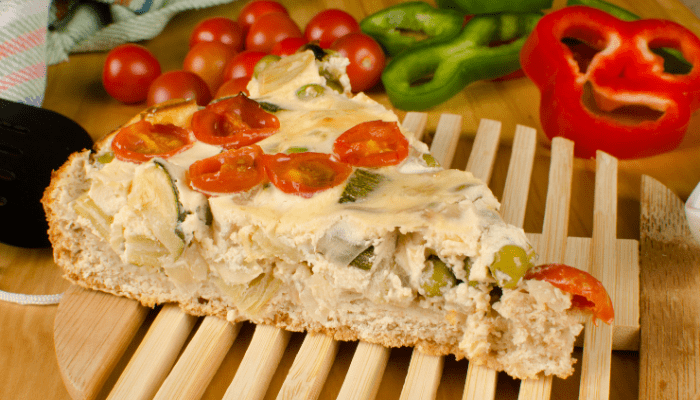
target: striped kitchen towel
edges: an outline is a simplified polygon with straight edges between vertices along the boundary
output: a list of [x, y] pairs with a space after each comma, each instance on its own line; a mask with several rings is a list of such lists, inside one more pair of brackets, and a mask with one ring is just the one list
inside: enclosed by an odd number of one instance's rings
[[46, 38], [49, 5], [47, 0], [7, 0], [0, 2], [0, 97], [10, 100], [38, 106], [42, 105], [46, 79]]
[[204, 8], [231, 2], [236, 0], [52, 0], [0, 0], [0, 98], [37, 106], [42, 105], [46, 83], [46, 66], [67, 61], [70, 53], [105, 51], [124, 43], [150, 39], [159, 34], [174, 15], [185, 10]]

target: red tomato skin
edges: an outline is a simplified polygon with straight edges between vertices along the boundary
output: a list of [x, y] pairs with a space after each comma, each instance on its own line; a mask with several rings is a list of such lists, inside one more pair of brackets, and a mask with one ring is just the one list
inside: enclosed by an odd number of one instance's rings
[[591, 312], [593, 316], [593, 321], [597, 326], [597, 318], [610, 325], [614, 319], [614, 312], [612, 302], [607, 292], [601, 282], [587, 272], [578, 269], [564, 264], [548, 264], [535, 267], [529, 270], [524, 277], [525, 280], [532, 279], [545, 281], [560, 289], [573, 295], [572, 302], [572, 307], [579, 308]]
[[189, 168], [188, 172], [191, 186], [196, 190], [209, 195], [239, 192], [250, 190], [265, 180], [265, 173], [262, 160], [263, 150], [258, 146], [256, 144], [226, 151], [217, 155], [194, 162]]
[[193, 72], [202, 78], [207, 84], [211, 93], [215, 93], [224, 82], [224, 74], [226, 65], [237, 53], [230, 47], [219, 42], [202, 42], [197, 44], [189, 50], [183, 62], [183, 70]]
[[253, 23], [248, 32], [246, 38], [246, 50], [270, 53], [275, 44], [289, 37], [303, 37], [301, 30], [293, 20], [286, 14], [277, 12], [262, 15]]
[[194, 113], [192, 117], [191, 126], [195, 136], [198, 140], [210, 144], [222, 146], [227, 149], [243, 147], [257, 142], [277, 132], [280, 126], [279, 120], [274, 115], [263, 110], [257, 102], [248, 98], [244, 95], [239, 95], [212, 103], [205, 108]]
[[161, 66], [155, 56], [145, 47], [130, 43], [115, 47], [107, 54], [103, 68], [102, 80], [103, 86], [110, 96], [125, 104], [137, 103], [146, 100], [149, 86], [161, 73]]
[[242, 92], [246, 95], [250, 95], [247, 89], [247, 85], [250, 81], [250, 77], [240, 77], [242, 78], [237, 78], [226, 81], [218, 90], [216, 93], [215, 98], [219, 98], [238, 95]]
[[301, 37], [288, 37], [277, 43], [273, 47], [271, 51], [272, 54], [277, 55], [281, 57], [293, 54], [303, 46], [309, 42], [306, 39]]
[[173, 99], [195, 99], [198, 105], [202, 106], [208, 104], [211, 100], [211, 94], [205, 81], [195, 73], [182, 70], [175, 70], [164, 73], [155, 79], [149, 88], [147, 100], [148, 107]]
[[339, 9], [327, 9], [318, 13], [310, 20], [305, 29], [304, 35], [309, 42], [318, 41], [320, 47], [325, 49], [330, 47], [334, 41], [350, 33], [356, 32], [360, 32], [360, 26], [356, 19], [348, 13]]
[[224, 71], [224, 80], [227, 81], [233, 79], [245, 77], [252, 78], [255, 66], [263, 57], [267, 55], [265, 52], [253, 51], [249, 50], [245, 50], [233, 57], [227, 64]]
[[[379, 167], [399, 164], [408, 156], [409, 148], [409, 143], [400, 130], [396, 122], [388, 122], [377, 120], [358, 124], [341, 134], [334, 142], [333, 151], [339, 160], [350, 165], [361, 167]], [[370, 140], [373, 145], [368, 147]], [[377, 146], [382, 151], [376, 151]]]
[[[111, 146], [116, 158], [123, 161], [141, 163], [149, 160], [155, 157], [163, 158], [167, 158], [183, 151], [191, 146], [193, 142], [189, 131], [183, 128], [170, 124], [153, 124], [145, 120], [141, 120], [120, 129], [112, 140]], [[161, 145], [165, 143], [164, 147], [145, 150], [141, 148], [145, 143], [140, 137], [147, 136], [151, 137], [153, 142], [158, 142], [159, 138], [169, 138], [164, 142], [160, 142]]]
[[229, 47], [237, 53], [243, 50], [245, 37], [243, 28], [238, 23], [238, 22], [226, 17], [212, 17], [199, 22], [190, 35], [189, 46], [191, 48], [197, 44], [203, 42], [219, 42]]
[[288, 15], [288, 10], [281, 4], [275, 1], [267, 0], [255, 0], [244, 5], [239, 14], [237, 21], [243, 30], [245, 36], [253, 24], [262, 15], [273, 12], [280, 12]]
[[367, 90], [373, 87], [380, 81], [382, 72], [386, 63], [386, 57], [381, 47], [372, 37], [361, 32], [354, 32], [340, 38], [334, 42], [331, 48], [350, 60], [350, 64], [347, 66], [346, 71], [351, 83], [351, 88], [353, 92], [359, 92]]
[[[352, 171], [352, 167], [347, 164], [341, 163], [333, 159], [332, 155], [324, 153], [308, 152], [286, 154], [282, 153], [274, 154], [264, 154], [263, 159], [266, 173], [270, 182], [283, 192], [307, 198], [311, 197], [315, 194], [342, 184], [348, 177]], [[296, 174], [290, 174], [293, 169], [303, 175], [303, 171], [312, 171], [306, 175], [309, 179], [300, 181]], [[317, 175], [322, 175], [329, 180], [320, 183], [312, 182]], [[324, 170], [319, 174], [312, 174], [320, 168]]]

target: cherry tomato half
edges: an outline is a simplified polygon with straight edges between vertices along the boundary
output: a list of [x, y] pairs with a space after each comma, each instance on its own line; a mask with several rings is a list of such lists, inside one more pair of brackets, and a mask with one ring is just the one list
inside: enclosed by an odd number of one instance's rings
[[193, 72], [202, 78], [207, 84], [211, 93], [215, 93], [224, 81], [225, 66], [237, 53], [230, 47], [218, 42], [202, 42], [197, 44], [189, 50], [185, 57], [183, 64], [183, 70]]
[[304, 36], [309, 42], [318, 41], [321, 48], [329, 48], [334, 41], [352, 32], [360, 32], [360, 26], [356, 19], [351, 15], [343, 10], [335, 9], [327, 9], [318, 13], [310, 20], [305, 29]]
[[246, 95], [250, 95], [247, 89], [247, 85], [250, 81], [250, 77], [240, 77], [242, 78], [237, 78], [226, 81], [218, 90], [216, 93], [215, 98], [219, 98], [238, 95], [242, 92]]
[[209, 104], [206, 108], [193, 113], [191, 124], [195, 137], [202, 142], [222, 146], [227, 149], [245, 146], [255, 143], [277, 132], [280, 126], [279, 120], [272, 114], [262, 109], [258, 103], [243, 95], [239, 95]]
[[573, 267], [561, 264], [549, 264], [535, 267], [529, 270], [523, 278], [545, 281], [560, 289], [573, 295], [572, 300], [572, 306], [592, 313], [595, 322], [597, 326], [597, 318], [610, 325], [614, 319], [614, 312], [612, 302], [607, 292], [600, 281], [588, 273]]
[[398, 164], [408, 156], [409, 145], [407, 140], [400, 130], [396, 122], [387, 122], [378, 120], [361, 123], [347, 130], [334, 141], [333, 152], [338, 156], [339, 160], [354, 166], [375, 167], [394, 165]]
[[357, 92], [364, 91], [371, 88], [377, 84], [381, 78], [381, 75], [386, 63], [386, 59], [382, 48], [372, 37], [361, 32], [355, 32], [346, 35], [338, 39], [331, 45], [331, 49], [336, 51], [343, 56], [349, 59], [350, 63], [346, 69], [347, 74], [350, 80], [352, 92]]
[[111, 146], [116, 158], [123, 161], [136, 162], [145, 162], [154, 157], [167, 158], [191, 147], [193, 141], [190, 136], [190, 132], [182, 127], [170, 124], [153, 124], [145, 120], [140, 120], [121, 129], [115, 136], [112, 141]]
[[293, 54], [300, 48], [309, 42], [304, 37], [288, 37], [277, 43], [272, 47], [271, 53], [280, 57], [289, 55]]
[[352, 167], [334, 160], [331, 154], [311, 152], [285, 154], [281, 153], [263, 156], [265, 168], [268, 178], [276, 187], [285, 193], [297, 195], [308, 198], [319, 192], [343, 184], [352, 171]]
[[195, 73], [182, 70], [176, 70], [164, 73], [154, 80], [150, 86], [148, 91], [147, 104], [150, 106], [172, 99], [195, 99], [198, 105], [207, 105], [211, 99], [210, 91], [205, 81]]
[[255, 21], [261, 16], [268, 13], [277, 12], [288, 14], [288, 10], [281, 4], [275, 1], [267, 0], [254, 0], [243, 6], [238, 17], [237, 22], [242, 28], [245, 34], [246, 34]]
[[224, 76], [225, 81], [238, 78], [245, 77], [250, 79], [253, 75], [255, 66], [260, 60], [268, 54], [264, 52], [245, 50], [232, 58], [225, 67]]
[[191, 48], [201, 42], [219, 42], [229, 47], [237, 53], [243, 50], [245, 37], [243, 28], [238, 23], [238, 22], [226, 17], [212, 17], [199, 22], [190, 35], [189, 47]]
[[301, 30], [288, 14], [276, 12], [262, 15], [253, 23], [248, 32], [246, 38], [246, 50], [270, 53], [275, 44], [286, 38], [293, 37], [303, 37]]
[[103, 68], [102, 81], [105, 89], [109, 95], [121, 102], [128, 104], [140, 102], [146, 100], [149, 86], [161, 73], [161, 67], [155, 56], [145, 47], [130, 43], [115, 47], [107, 54]]
[[262, 161], [263, 150], [255, 144], [237, 149], [232, 149], [211, 157], [196, 161], [189, 168], [189, 179], [193, 188], [206, 194], [219, 194], [246, 191], [260, 184], [266, 178]]

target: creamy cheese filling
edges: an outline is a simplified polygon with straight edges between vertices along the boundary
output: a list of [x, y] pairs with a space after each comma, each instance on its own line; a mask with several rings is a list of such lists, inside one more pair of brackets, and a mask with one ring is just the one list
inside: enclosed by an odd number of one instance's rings
[[[505, 224], [498, 215], [499, 203], [485, 184], [467, 172], [443, 169], [427, 158], [427, 146], [407, 135], [411, 148], [409, 158], [396, 167], [373, 168], [369, 173], [379, 176], [379, 184], [352, 202], [339, 202], [346, 185], [341, 185], [306, 198], [284, 193], [268, 183], [244, 193], [208, 197], [192, 189], [186, 171], [192, 163], [223, 151], [220, 147], [197, 142], [191, 148], [165, 160], [158, 159], [139, 165], [115, 159], [108, 163], [95, 162], [87, 167], [91, 185], [88, 195], [100, 211], [113, 219], [108, 240], [125, 262], [139, 262], [149, 266], [161, 265], [171, 279], [182, 286], [209, 278], [230, 293], [241, 293], [233, 288], [248, 284], [266, 296], [280, 281], [295, 282], [301, 302], [317, 307], [311, 311], [321, 318], [347, 299], [362, 298], [378, 303], [403, 304], [419, 300], [433, 303], [438, 299], [424, 299], [426, 293], [436, 292], [440, 301], [449, 303], [454, 310], [470, 309], [475, 289], [468, 281], [491, 284], [495, 281], [489, 269], [498, 250], [509, 244], [529, 248], [522, 229]], [[287, 58], [263, 71], [248, 86], [253, 99], [275, 105], [281, 131], [257, 143], [267, 153], [285, 152], [292, 148], [332, 154], [334, 140], [346, 130], [362, 122], [375, 120], [398, 121], [395, 114], [363, 94], [336, 93], [319, 70], [332, 70], [344, 83], [344, 60], [334, 57], [318, 62], [311, 51]], [[174, 191], [177, 213], [173, 226], [177, 237], [166, 235], [143, 217], [144, 209], [128, 201], [134, 180], [154, 162], [161, 166]], [[436, 257], [457, 280], [435, 289], [425, 289], [426, 263]], [[142, 115], [160, 123], [175, 123], [186, 127], [196, 107], [192, 106], [179, 118], [160, 119], [158, 113]], [[321, 85], [326, 89], [317, 97], [302, 99], [297, 96], [298, 89], [307, 84]], [[362, 256], [365, 264], [353, 264]], [[181, 249], [176, 238], [183, 240]]]

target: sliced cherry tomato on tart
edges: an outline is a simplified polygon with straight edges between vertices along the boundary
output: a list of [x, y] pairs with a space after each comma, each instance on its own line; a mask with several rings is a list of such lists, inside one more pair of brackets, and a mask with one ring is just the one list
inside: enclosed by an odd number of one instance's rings
[[119, 159], [123, 161], [136, 162], [144, 162], [156, 157], [163, 158], [167, 158], [191, 147], [193, 141], [188, 130], [178, 126], [170, 124], [154, 124], [145, 120], [140, 120], [121, 129], [114, 137], [111, 145], [115, 155]]
[[194, 113], [191, 124], [195, 137], [205, 143], [222, 146], [227, 149], [237, 148], [255, 143], [275, 133], [281, 126], [276, 116], [266, 111], [255, 101], [244, 95], [240, 94], [208, 105], [207, 107]]
[[572, 300], [572, 306], [591, 313], [597, 326], [597, 318], [608, 324], [612, 324], [614, 317], [614, 312], [612, 302], [602, 283], [590, 274], [586, 272], [570, 266], [562, 264], [548, 264], [535, 267], [529, 270], [524, 277], [525, 280], [532, 279], [545, 281], [560, 289], [573, 295]]
[[189, 177], [192, 187], [196, 190], [209, 194], [220, 194], [246, 191], [260, 184], [266, 178], [262, 161], [263, 150], [256, 144], [235, 149], [228, 150], [217, 155], [196, 161], [189, 168]]
[[378, 120], [361, 123], [347, 130], [335, 140], [333, 150], [340, 160], [353, 166], [374, 167], [397, 165], [408, 156], [409, 145], [407, 140], [400, 130], [396, 122], [388, 122]]
[[311, 152], [301, 152], [288, 154], [280, 153], [272, 155], [264, 155], [264, 161], [265, 169], [269, 180], [279, 189], [285, 193], [297, 195], [308, 198], [318, 192], [326, 190], [342, 184], [348, 177], [352, 171], [352, 167], [347, 164], [336, 161], [331, 154]]

